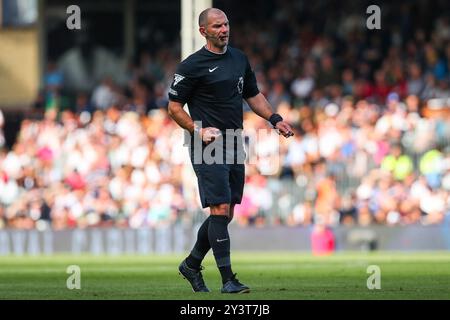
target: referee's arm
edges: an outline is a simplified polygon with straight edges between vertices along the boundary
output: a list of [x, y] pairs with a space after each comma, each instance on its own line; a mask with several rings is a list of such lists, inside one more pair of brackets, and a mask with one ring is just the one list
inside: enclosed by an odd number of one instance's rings
[[201, 139], [207, 144], [211, 142], [221, 135], [221, 133], [219, 129], [212, 127], [202, 128], [197, 126], [193, 120], [189, 115], [183, 108], [184, 103], [179, 102], [171, 100], [169, 100], [168, 109], [168, 113], [171, 118], [181, 127], [187, 130], [192, 134], [195, 132], [197, 132]]
[[246, 100], [249, 106], [256, 114], [265, 119], [273, 124], [274, 128], [278, 129], [283, 136], [287, 138], [293, 135], [291, 126], [280, 117], [281, 120], [276, 122], [275, 124], [273, 123], [271, 118], [274, 116], [271, 106], [265, 97], [262, 93], [259, 93], [253, 97], [247, 98]]
[[194, 122], [187, 112], [182, 108], [184, 104], [175, 101], [169, 100], [168, 107], [168, 113], [171, 118], [175, 120], [175, 121], [178, 125], [192, 133], [194, 132], [194, 126], [195, 126]]

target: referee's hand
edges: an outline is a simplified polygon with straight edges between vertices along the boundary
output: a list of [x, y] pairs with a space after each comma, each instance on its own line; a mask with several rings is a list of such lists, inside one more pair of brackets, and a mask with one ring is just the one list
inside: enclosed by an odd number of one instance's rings
[[207, 144], [211, 143], [213, 141], [218, 137], [221, 135], [221, 131], [218, 129], [214, 127], [209, 127], [205, 128], [202, 128], [201, 131], [201, 135], [203, 142], [205, 142]]
[[289, 137], [294, 135], [293, 131], [291, 127], [287, 122], [283, 121], [279, 121], [276, 125], [276, 128], [280, 135], [281, 133], [284, 137], [289, 138]]

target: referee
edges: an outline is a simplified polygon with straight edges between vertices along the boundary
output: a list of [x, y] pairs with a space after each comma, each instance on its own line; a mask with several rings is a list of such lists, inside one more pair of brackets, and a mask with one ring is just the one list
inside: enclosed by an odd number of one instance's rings
[[[199, 30], [206, 40], [206, 45], [180, 63], [177, 68], [169, 93], [168, 112], [172, 119], [183, 128], [190, 132], [190, 156], [198, 181], [200, 197], [203, 208], [210, 207], [210, 214], [200, 227], [195, 245], [187, 258], [180, 263], [179, 270], [180, 274], [189, 281], [194, 292], [209, 292], [201, 273], [201, 262], [211, 247], [222, 278], [222, 293], [250, 293], [249, 287], [239, 282], [232, 270], [230, 256], [230, 237], [228, 231], [228, 225], [233, 218], [234, 206], [241, 203], [245, 178], [244, 153], [242, 139], [228, 132], [239, 132], [243, 127], [243, 99], [245, 99], [252, 110], [258, 115], [267, 120], [286, 138], [293, 135], [291, 128], [280, 115], [272, 112], [272, 108], [264, 96], [259, 92], [254, 73], [245, 54], [239, 50], [228, 46], [230, 26], [225, 12], [215, 8], [208, 8], [199, 15]], [[187, 102], [190, 115], [182, 109]]]

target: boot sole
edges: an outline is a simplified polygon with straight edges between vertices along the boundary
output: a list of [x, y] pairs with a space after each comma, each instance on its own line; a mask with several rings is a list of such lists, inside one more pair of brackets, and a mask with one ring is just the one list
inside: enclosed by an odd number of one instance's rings
[[239, 294], [250, 293], [250, 289], [246, 289], [236, 292], [222, 292], [220, 293], [231, 294]]

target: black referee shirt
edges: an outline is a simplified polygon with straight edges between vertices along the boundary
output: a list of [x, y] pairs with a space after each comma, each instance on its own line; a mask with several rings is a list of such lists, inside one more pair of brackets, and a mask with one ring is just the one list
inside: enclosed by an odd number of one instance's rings
[[240, 50], [227, 46], [226, 52], [222, 54], [213, 53], [204, 47], [191, 55], [178, 65], [169, 93], [169, 100], [188, 104], [189, 113], [194, 121], [202, 121], [202, 127], [215, 127], [223, 131], [227, 129], [243, 129], [243, 99], [254, 97], [259, 93], [254, 73], [245, 54]]

